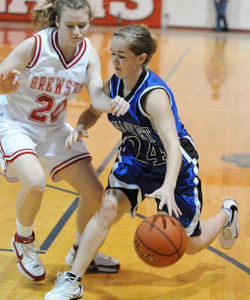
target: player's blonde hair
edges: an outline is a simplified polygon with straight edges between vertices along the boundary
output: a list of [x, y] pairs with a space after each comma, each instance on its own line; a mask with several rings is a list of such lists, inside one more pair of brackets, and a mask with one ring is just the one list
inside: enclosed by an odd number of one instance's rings
[[128, 49], [138, 56], [144, 53], [148, 54], [147, 55], [147, 58], [144, 63], [144, 65], [147, 65], [151, 59], [157, 48], [157, 40], [156, 38], [149, 30], [145, 25], [141, 25], [136, 24], [132, 25], [131, 25], [121, 28], [118, 32], [114, 33], [114, 37], [121, 37], [125, 39], [126, 39], [128, 45]]
[[50, 27], [56, 27], [55, 21], [57, 16], [60, 19], [62, 12], [63, 8], [66, 7], [73, 9], [76, 9], [87, 8], [89, 15], [89, 19], [91, 20], [92, 19], [94, 14], [91, 6], [89, 2], [91, 0], [45, 0], [42, 6], [33, 10], [32, 13], [32, 18], [34, 26], [36, 30], [41, 30]]

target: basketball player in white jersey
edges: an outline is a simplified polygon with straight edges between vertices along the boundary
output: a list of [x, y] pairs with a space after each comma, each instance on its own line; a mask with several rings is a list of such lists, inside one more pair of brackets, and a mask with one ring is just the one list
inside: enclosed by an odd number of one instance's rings
[[[22, 42], [0, 65], [0, 140], [0, 156], [1, 166], [5, 176], [11, 183], [20, 179], [21, 187], [16, 200], [17, 226], [17, 231], [12, 240], [12, 247], [17, 259], [17, 265], [20, 272], [29, 279], [39, 281], [45, 279], [45, 270], [38, 256], [34, 245], [35, 235], [33, 231], [33, 224], [41, 203], [45, 188], [45, 171], [54, 181], [65, 180], [80, 194], [77, 216], [77, 233], [75, 247], [79, 244], [83, 230], [88, 221], [98, 208], [104, 191], [91, 163], [91, 156], [83, 141], [79, 141], [72, 146], [70, 152], [65, 149], [66, 138], [72, 130], [71, 126], [65, 122], [67, 103], [81, 92], [83, 85], [87, 85], [92, 104], [98, 111], [110, 112], [115, 116], [124, 115], [130, 106], [120, 96], [112, 100], [105, 95], [100, 74], [100, 63], [96, 51], [92, 48], [89, 40], [85, 37], [93, 12], [89, 3], [85, 0], [65, 0], [55, 1], [47, 0], [43, 7], [34, 11], [33, 19], [36, 27], [39, 31], [36, 35]], [[92, 270], [107, 272], [117, 272], [119, 268], [119, 262], [112, 258], [98, 253], [91, 263]]]

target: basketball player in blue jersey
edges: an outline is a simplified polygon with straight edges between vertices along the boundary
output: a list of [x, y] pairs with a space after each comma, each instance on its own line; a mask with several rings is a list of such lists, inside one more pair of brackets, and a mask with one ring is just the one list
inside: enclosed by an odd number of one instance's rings
[[[91, 156], [84, 142], [79, 141], [73, 145], [70, 152], [65, 149], [65, 140], [73, 129], [70, 125], [65, 122], [67, 103], [80, 94], [84, 84], [87, 86], [93, 106], [100, 111], [106, 111], [118, 116], [123, 114], [129, 109], [129, 104], [119, 96], [111, 100], [104, 92], [100, 72], [100, 62], [97, 54], [86, 35], [93, 13], [92, 6], [85, 0], [46, 0], [44, 6], [34, 11], [34, 22], [39, 31], [32, 37], [22, 42], [0, 65], [0, 94], [5, 94], [0, 96], [0, 161], [5, 177], [10, 181], [20, 180], [21, 188], [16, 200], [17, 216], [17, 231], [12, 240], [12, 247], [17, 259], [17, 265], [20, 272], [29, 279], [37, 281], [45, 279], [45, 269], [39, 258], [34, 244], [35, 236], [33, 229], [34, 221], [42, 200], [46, 183], [45, 170], [54, 181], [65, 180], [80, 194], [77, 216], [77, 231], [75, 247], [79, 244], [84, 227], [100, 206], [103, 190], [91, 163]], [[98, 253], [90, 264], [91, 270], [97, 272], [117, 272], [119, 268], [119, 262], [112, 258]]]
[[[180, 221], [186, 232], [188, 238], [186, 254], [194, 254], [208, 246], [215, 238], [220, 233], [221, 247], [228, 248], [232, 247], [239, 233], [238, 218], [238, 206], [235, 200], [231, 199], [225, 200], [220, 211], [210, 219], [200, 222], [200, 216], [202, 205], [201, 183], [198, 174], [198, 156], [192, 139], [184, 127], [179, 117], [173, 94], [164, 81], [146, 67], [157, 47], [157, 41], [146, 27], [138, 25], [130, 25], [119, 30], [112, 38], [111, 45], [112, 60], [115, 74], [105, 82], [105, 92], [113, 98], [117, 96], [124, 97], [130, 105], [129, 111], [122, 116], [116, 118], [109, 114], [109, 120], [122, 134], [122, 142], [119, 148], [116, 160], [110, 175], [101, 208], [89, 222], [84, 231], [78, 251], [72, 266], [71, 272], [79, 279], [68, 283], [66, 273], [61, 277], [56, 287], [46, 294], [45, 300], [60, 299], [73, 299], [73, 294], [82, 289], [80, 281], [92, 258], [104, 242], [112, 225], [116, 223], [128, 210], [134, 215], [139, 204], [147, 197], [156, 199], [158, 212], [173, 215]], [[79, 117], [78, 126], [83, 126], [86, 130], [94, 124], [100, 115], [91, 107]], [[66, 140], [66, 146], [70, 147], [81, 135], [77, 129]]]

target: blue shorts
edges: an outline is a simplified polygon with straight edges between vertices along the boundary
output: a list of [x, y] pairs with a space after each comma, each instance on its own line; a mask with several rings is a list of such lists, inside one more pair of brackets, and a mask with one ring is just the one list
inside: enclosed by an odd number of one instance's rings
[[[166, 165], [155, 166], [149, 165], [137, 160], [132, 156], [118, 155], [113, 168], [109, 176], [108, 185], [106, 189], [110, 189], [114, 188], [119, 189], [125, 193], [131, 204], [131, 211], [132, 215], [135, 215], [139, 204], [144, 200], [145, 194], [149, 194], [161, 187], [165, 177], [166, 169]], [[175, 191], [175, 199], [178, 206], [182, 212], [182, 216], [178, 219], [182, 224], [186, 232], [187, 236], [197, 236], [201, 234], [200, 221], [200, 215], [202, 207], [202, 200], [201, 183], [198, 174], [198, 155], [190, 138], [183, 138], [180, 140], [182, 153], [182, 166], [179, 174]], [[162, 211], [166, 213], [168, 212], [166, 204]], [[159, 200], [155, 198], [158, 210]]]

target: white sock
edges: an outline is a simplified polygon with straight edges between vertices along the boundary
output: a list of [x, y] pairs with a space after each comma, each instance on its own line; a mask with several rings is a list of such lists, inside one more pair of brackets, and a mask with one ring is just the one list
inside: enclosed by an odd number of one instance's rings
[[34, 223], [33, 223], [29, 226], [25, 226], [21, 224], [17, 218], [16, 217], [17, 230], [17, 234], [21, 237], [30, 237], [32, 234]]
[[222, 208], [221, 210], [225, 211], [228, 215], [228, 219], [225, 224], [224, 227], [225, 227], [231, 222], [232, 216], [232, 211], [230, 209], [226, 208]]
[[80, 245], [81, 237], [82, 239], [82, 234], [79, 233], [77, 229], [76, 233], [76, 237], [75, 246], [79, 246]]

